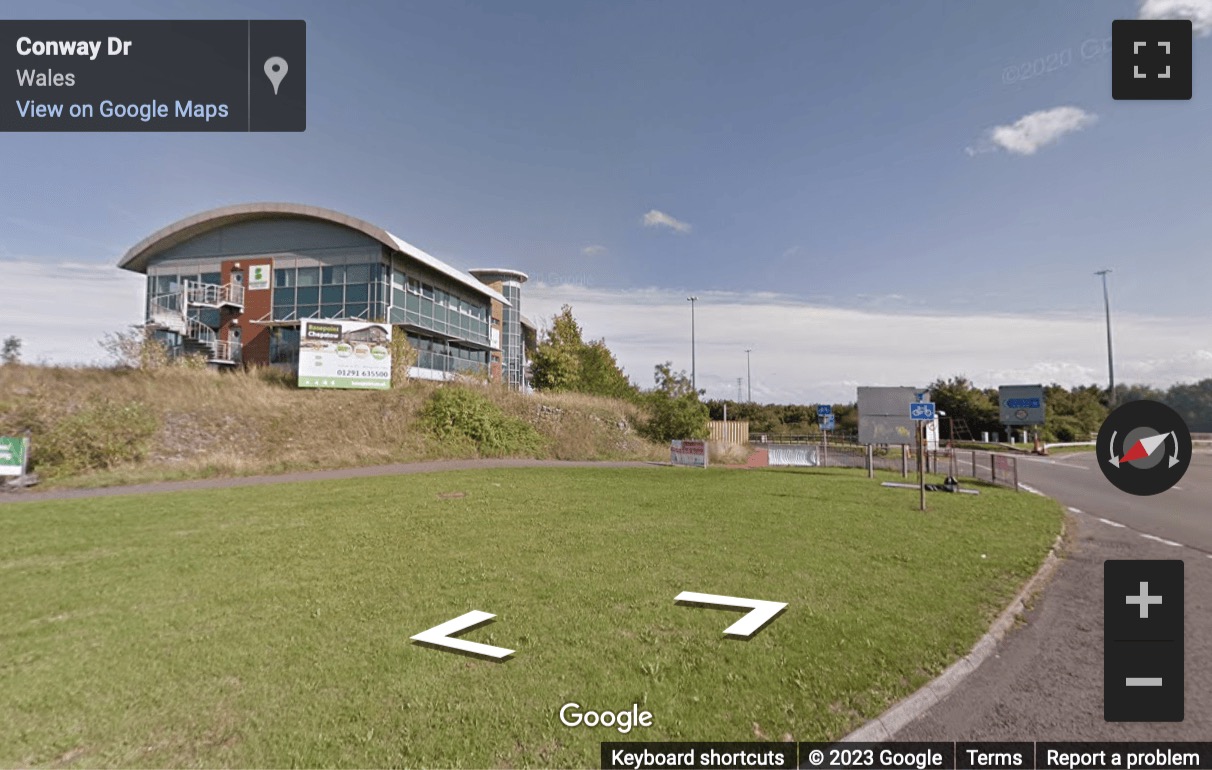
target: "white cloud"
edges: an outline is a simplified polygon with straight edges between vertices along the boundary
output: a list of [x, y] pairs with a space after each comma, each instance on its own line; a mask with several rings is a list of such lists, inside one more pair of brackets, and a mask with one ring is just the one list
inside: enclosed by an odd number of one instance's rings
[[608, 249], [603, 246], [594, 244], [586, 246], [582, 250], [582, 254], [586, 256], [599, 256], [607, 253]]
[[1020, 155], [1031, 155], [1044, 147], [1055, 143], [1067, 134], [1078, 131], [1094, 123], [1097, 119], [1097, 115], [1072, 106], [1063, 106], [1027, 114], [1011, 124], [996, 126], [988, 130], [976, 147], [969, 147], [964, 150], [969, 156], [1001, 150]]
[[[1103, 383], [1106, 377], [1105, 336], [1101, 304], [1096, 301], [1081, 315], [913, 314], [889, 296], [868, 297], [863, 308], [843, 308], [809, 304], [798, 298], [770, 292], [739, 293], [699, 291], [696, 306], [697, 380], [711, 398], [735, 397], [737, 377], [745, 376], [745, 348], [752, 348], [753, 398], [766, 402], [853, 401], [856, 385], [923, 385], [940, 376], [964, 374], [983, 387], [1020, 382], [1058, 382], [1064, 385]], [[64, 364], [95, 363], [105, 358], [97, 343], [104, 334], [143, 321], [145, 278], [106, 264], [25, 258], [0, 260], [5, 279], [0, 285], [0, 338], [13, 334], [23, 339], [26, 361]], [[685, 292], [654, 288], [611, 290], [590, 281], [561, 281], [559, 286], [530, 281], [523, 290], [522, 311], [535, 322], [544, 322], [568, 302], [589, 338], [604, 338], [630, 376], [645, 387], [651, 385], [653, 365], [671, 359], [677, 369], [690, 369], [690, 314]], [[1212, 328], [1207, 317], [1187, 318], [1141, 316], [1120, 312], [1115, 319], [1116, 370], [1119, 381], [1163, 386], [1212, 376]]]
[[0, 283], [0, 306], [4, 311], [0, 327], [0, 336], [15, 335], [23, 340], [23, 359], [32, 363], [88, 364], [103, 361], [107, 355], [97, 344], [105, 334], [123, 329], [143, 320], [146, 278], [111, 265], [42, 259], [0, 259], [5, 280]]
[[679, 220], [659, 210], [653, 209], [642, 216], [642, 224], [647, 227], [656, 227], [661, 226], [668, 227], [678, 233], [687, 233], [691, 231], [692, 227], [690, 224]]
[[782, 255], [783, 259], [788, 259], [796, 255], [799, 251], [799, 245], [793, 246], [785, 250]]
[[1191, 19], [1194, 33], [1202, 38], [1212, 34], [1212, 0], [1143, 0], [1140, 6], [1139, 19]]
[[[697, 292], [696, 315], [697, 382], [713, 398], [735, 398], [737, 377], [746, 377], [744, 349], [751, 348], [754, 400], [785, 403], [846, 402], [854, 400], [856, 385], [925, 385], [937, 378], [964, 374], [984, 388], [1018, 382], [1056, 382], [1068, 386], [1106, 383], [1105, 329], [1100, 303], [1093, 303], [1086, 313], [1039, 316], [970, 313], [924, 315], [887, 307], [841, 308], [807, 304], [797, 298], [767, 293]], [[604, 338], [630, 377], [645, 387], [651, 385], [653, 365], [671, 359], [676, 369], [690, 370], [690, 313], [685, 293], [662, 289], [612, 290], [590, 286], [528, 287], [523, 296], [524, 311], [532, 320], [548, 319], [568, 302], [589, 338]], [[1212, 376], [1212, 329], [1206, 319], [1135, 316], [1121, 311], [1114, 320], [1117, 380], [1161, 386]]]

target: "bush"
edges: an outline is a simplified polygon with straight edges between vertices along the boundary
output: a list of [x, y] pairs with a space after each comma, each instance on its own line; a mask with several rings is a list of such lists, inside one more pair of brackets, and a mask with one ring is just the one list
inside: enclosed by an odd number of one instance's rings
[[146, 455], [152, 438], [158, 427], [158, 420], [147, 407], [139, 403], [120, 404], [104, 399], [89, 401], [82, 409], [58, 419], [42, 436], [35, 436], [32, 448], [32, 456], [41, 471], [49, 471], [48, 475], [59, 475], [111, 468], [122, 463], [142, 460]]
[[662, 442], [681, 439], [706, 439], [709, 433], [708, 421], [709, 413], [707, 406], [699, 401], [697, 394], [691, 393], [674, 396], [660, 390], [647, 393], [645, 399], [649, 412], [649, 418], [639, 426], [640, 433], [651, 440]]
[[418, 352], [410, 343], [405, 333], [401, 329], [397, 329], [393, 332], [390, 344], [391, 364], [391, 383], [393, 388], [403, 388], [409, 383], [409, 370], [416, 365], [419, 357]]
[[1075, 442], [1090, 440], [1090, 431], [1086, 429], [1081, 420], [1073, 416], [1062, 415], [1049, 418], [1047, 427], [1042, 431], [1044, 441]]
[[466, 387], [448, 386], [437, 390], [428, 398], [421, 411], [421, 421], [437, 438], [444, 440], [471, 440], [481, 454], [501, 455], [536, 454], [542, 447], [542, 439], [535, 429], [525, 421], [508, 416], [482, 394]]

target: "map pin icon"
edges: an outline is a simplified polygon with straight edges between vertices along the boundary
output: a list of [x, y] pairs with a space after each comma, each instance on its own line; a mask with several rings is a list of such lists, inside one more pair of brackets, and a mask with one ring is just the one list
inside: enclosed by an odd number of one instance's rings
[[283, 58], [274, 56], [267, 59], [264, 65], [264, 71], [273, 86], [275, 95], [277, 95], [280, 84], [288, 72], [288, 64]]

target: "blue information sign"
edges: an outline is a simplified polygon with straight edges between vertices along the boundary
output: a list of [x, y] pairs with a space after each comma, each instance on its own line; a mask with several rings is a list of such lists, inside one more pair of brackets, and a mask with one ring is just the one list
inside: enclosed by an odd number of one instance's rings
[[1013, 398], [1006, 400], [1005, 405], [1011, 409], [1037, 409], [1041, 407], [1041, 399], [1035, 398]]
[[832, 414], [827, 414], [820, 417], [819, 424], [820, 429], [824, 431], [831, 431], [835, 429], [835, 416]]
[[824, 417], [832, 414], [832, 405], [817, 405], [817, 417]]

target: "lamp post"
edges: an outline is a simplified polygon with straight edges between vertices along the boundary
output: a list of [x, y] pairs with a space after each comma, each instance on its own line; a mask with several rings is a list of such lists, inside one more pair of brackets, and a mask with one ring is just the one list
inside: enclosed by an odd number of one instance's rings
[[751, 349], [746, 349], [747, 363], [747, 380], [748, 396], [747, 401], [752, 403], [752, 385], [751, 378], [750, 357]]
[[699, 298], [696, 296], [690, 296], [686, 298], [691, 304], [692, 334], [692, 388], [697, 395], [696, 365], [695, 360], [695, 322], [694, 313], [695, 303]]
[[1102, 277], [1106, 323], [1107, 347], [1109, 379], [1109, 406], [1114, 406], [1116, 397], [1113, 361], [1111, 322], [1107, 281], [1107, 274], [1112, 272], [1109, 268], [1093, 273]]

